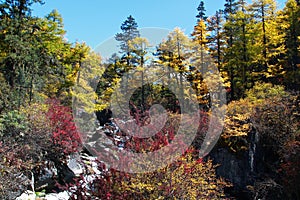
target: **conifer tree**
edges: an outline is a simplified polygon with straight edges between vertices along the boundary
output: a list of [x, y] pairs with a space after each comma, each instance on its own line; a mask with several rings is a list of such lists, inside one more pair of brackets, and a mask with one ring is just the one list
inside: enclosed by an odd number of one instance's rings
[[251, 8], [252, 13], [255, 18], [256, 24], [255, 22], [254, 32], [257, 36], [255, 41], [256, 51], [256, 59], [254, 69], [255, 73], [254, 81], [259, 79], [263, 81], [272, 80], [276, 80], [282, 73], [282, 68], [280, 60], [280, 55], [284, 54], [284, 45], [283, 40], [285, 33], [282, 29], [282, 24], [279, 22], [277, 14], [276, 2], [273, 0], [257, 0], [252, 3]]
[[201, 1], [197, 9], [198, 13], [196, 17], [197, 19], [197, 21], [204, 20], [208, 19], [207, 18], [206, 15], [205, 11], [206, 12], [204, 4], [204, 1]]
[[134, 18], [131, 15], [122, 23], [121, 27], [122, 33], [118, 33], [115, 35], [115, 39], [120, 42], [120, 53], [122, 53], [128, 67], [132, 64], [133, 60], [132, 56], [132, 52], [130, 51], [129, 42], [135, 38], [139, 37], [140, 35], [139, 31], [138, 30], [138, 25]]
[[286, 49], [286, 54], [285, 59], [284, 69], [286, 73], [284, 77], [284, 82], [287, 87], [291, 89], [299, 89], [300, 85], [300, 52], [300, 14], [300, 10], [299, 1], [292, 0], [288, 0], [285, 5], [282, 12], [283, 18], [282, 24], [286, 25], [286, 31], [285, 29], [286, 35], [284, 41]]
[[228, 71], [231, 86], [230, 99], [237, 99], [243, 96], [246, 89], [251, 87], [251, 71], [250, 67], [251, 63], [251, 59], [253, 59], [253, 51], [254, 47], [252, 43], [253, 39], [255, 38], [255, 34], [250, 34], [253, 28], [253, 19], [249, 13], [249, 8], [245, 0], [240, 0], [235, 3], [233, 8], [228, 9], [233, 13], [226, 14], [225, 32], [227, 36], [227, 43], [228, 47], [225, 52], [224, 63], [224, 70]]

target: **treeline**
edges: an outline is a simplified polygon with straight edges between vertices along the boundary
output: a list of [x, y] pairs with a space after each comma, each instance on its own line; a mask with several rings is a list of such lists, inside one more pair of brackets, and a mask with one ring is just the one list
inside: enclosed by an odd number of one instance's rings
[[[163, 42], [159, 45], [154, 53], [157, 58], [151, 61], [171, 68], [189, 80], [198, 98], [202, 99], [207, 93], [207, 89], [202, 80], [205, 60], [203, 55], [210, 54], [222, 75], [223, 81], [228, 93], [228, 100], [238, 99], [244, 96], [246, 90], [252, 88], [256, 81], [267, 82], [284, 85], [288, 89], [295, 90], [299, 89], [299, 29], [299, 2], [294, 0], [288, 0], [282, 9], [278, 9], [275, 0], [256, 0], [249, 4], [242, 0], [226, 0], [223, 10], [218, 10], [215, 15], [207, 17], [205, 13], [205, 7], [203, 2], [199, 3], [197, 20], [190, 38], [179, 29], [174, 29]], [[65, 102], [69, 102], [72, 95], [72, 88], [76, 82], [80, 83], [80, 70], [86, 67], [91, 68], [99, 74], [105, 69], [104, 78], [100, 82], [97, 91], [100, 97], [110, 97], [102, 91], [120, 81], [121, 74], [137, 67], [145, 68], [147, 62], [148, 40], [140, 37], [137, 23], [131, 15], [121, 26], [122, 33], [116, 34], [116, 40], [120, 42], [121, 55], [118, 51], [110, 60], [109, 64], [101, 62], [101, 58], [83, 43], [72, 44], [64, 39], [65, 31], [63, 25], [63, 20], [59, 13], [55, 10], [43, 18], [33, 17], [31, 13], [31, 4], [43, 2], [39, 0], [33, 1], [1, 1], [1, 44], [0, 75], [2, 84], [0, 99], [0, 111], [19, 107], [24, 104], [47, 97], [59, 97]], [[84, 81], [93, 83], [89, 86], [94, 89], [97, 76]], [[194, 57], [197, 61], [191, 62]], [[92, 71], [86, 70], [90, 75]]]
[[[120, 42], [121, 54], [115, 53], [106, 64], [106, 70], [100, 82], [97, 92], [102, 100], [107, 103], [113, 90], [110, 90], [117, 86], [122, 76], [132, 69], [143, 69], [145, 73], [131, 76], [140, 76], [149, 73], [149, 66], [159, 64], [165, 67], [165, 71], [169, 68], [180, 74], [178, 76], [171, 72], [167, 75], [169, 79], [162, 82], [169, 83], [173, 77], [179, 83], [179, 87], [174, 89], [181, 98], [191, 98], [183, 86], [183, 80], [188, 80], [194, 91], [200, 104], [208, 104], [209, 88], [203, 80], [206, 72], [213, 69], [212, 61], [220, 72], [225, 89], [226, 88], [228, 101], [235, 100], [245, 97], [245, 92], [250, 89], [258, 82], [262, 82], [285, 86], [289, 90], [299, 90], [299, 69], [300, 65], [299, 50], [299, 37], [300, 31], [299, 20], [300, 14], [298, 1], [288, 0], [282, 10], [278, 8], [275, 0], [257, 0], [249, 4], [242, 0], [226, 0], [224, 8], [217, 11], [214, 16], [206, 17], [204, 2], [201, 1], [198, 8], [197, 22], [190, 36], [186, 35], [179, 28], [175, 28], [156, 48], [155, 52], [149, 51], [149, 43], [146, 38], [141, 38], [137, 23], [133, 17], [129, 16], [123, 23], [121, 27], [122, 32], [115, 35], [115, 39]], [[147, 95], [146, 89], [141, 89], [137, 102], [146, 106]], [[154, 58], [147, 63], [147, 56], [148, 52], [153, 53]], [[127, 90], [129, 84], [136, 84], [132, 81], [131, 83], [125, 83], [123, 90]], [[160, 88], [159, 93], [164, 89]]]

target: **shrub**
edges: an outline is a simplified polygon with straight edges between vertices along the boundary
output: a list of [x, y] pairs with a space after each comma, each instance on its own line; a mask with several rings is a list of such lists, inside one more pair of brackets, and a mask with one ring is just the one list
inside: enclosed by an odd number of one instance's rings
[[[119, 161], [123, 159], [125, 165], [129, 163], [132, 171], [138, 171], [142, 168], [144, 172], [134, 174], [130, 173], [117, 171], [112, 168], [106, 169], [104, 164], [99, 163], [98, 170], [101, 171], [101, 175], [92, 175], [92, 180], [85, 175], [76, 181], [76, 184], [69, 185], [68, 190], [74, 193], [71, 199], [219, 199], [225, 197], [224, 188], [230, 185], [223, 180], [216, 177], [215, 170], [211, 160], [205, 161], [198, 157], [199, 153], [197, 150], [190, 149], [182, 155], [177, 157], [173, 163], [167, 163], [171, 156], [176, 156], [166, 151], [162, 160], [167, 164], [153, 172], [153, 168], [157, 168], [157, 163], [141, 158], [140, 163], [131, 163], [129, 158], [120, 154]], [[176, 135], [180, 120], [186, 120], [185, 123], [196, 123], [189, 117], [185, 118], [183, 113], [175, 115], [169, 113], [169, 118], [164, 127], [153, 136], [148, 138], [138, 138], [132, 137], [126, 146], [124, 150], [142, 154], [146, 152], [154, 152], [171, 143]], [[199, 128], [199, 134], [203, 134], [207, 128], [208, 116], [202, 113], [201, 124]], [[147, 118], [136, 116], [137, 123], [142, 124]], [[78, 189], [74, 192], [74, 186]], [[127, 129], [131, 130], [129, 126]]]
[[16, 110], [15, 110], [2, 114], [0, 117], [0, 124], [1, 122], [0, 129], [0, 136], [5, 137], [16, 137], [20, 137], [20, 134], [23, 134], [28, 131], [28, 123], [24, 114]]
[[219, 199], [226, 198], [224, 192], [224, 188], [232, 185], [222, 179], [216, 177], [215, 168], [211, 160], [205, 161], [199, 158], [195, 158], [196, 152], [193, 150], [189, 150], [175, 162], [153, 172], [138, 173], [134, 174], [117, 171], [111, 168], [107, 170], [103, 164], [99, 163], [98, 170], [101, 171], [101, 175], [92, 175], [93, 179], [82, 176], [75, 184], [70, 184], [66, 189], [73, 193], [71, 199], [84, 199], [88, 200], [97, 199]]
[[76, 125], [73, 119], [72, 113], [70, 108], [62, 105], [56, 100], [49, 100], [48, 102], [49, 108], [48, 113], [47, 111], [46, 115], [50, 121], [50, 125], [52, 130], [53, 143], [56, 145], [60, 146], [60, 148], [64, 154], [69, 154], [74, 152], [78, 152], [81, 149], [82, 143], [80, 134], [76, 127]]
[[[17, 179], [15, 176], [30, 177], [30, 171], [34, 173], [36, 179], [43, 173], [43, 169], [47, 167], [51, 162], [57, 167], [63, 166], [66, 161], [66, 155], [79, 151], [81, 147], [81, 142], [80, 135], [75, 126], [70, 108], [62, 105], [57, 100], [50, 100], [46, 103], [35, 103], [27, 107], [23, 107], [18, 111], [11, 111], [3, 114], [0, 118], [1, 131], [0, 140], [0, 183], [7, 183], [0, 189], [0, 193], [4, 194], [0, 198], [1, 199], [6, 199], [5, 195], [9, 193], [13, 188], [18, 192], [25, 190], [28, 183], [26, 183], [22, 180]], [[60, 174], [59, 177], [64, 178]], [[16, 186], [23, 186], [21, 187], [14, 187]]]
[[246, 98], [251, 102], [255, 104], [262, 103], [267, 99], [278, 98], [280, 98], [286, 96], [288, 93], [285, 91], [284, 86], [278, 85], [273, 85], [270, 83], [257, 82], [252, 88], [246, 91]]

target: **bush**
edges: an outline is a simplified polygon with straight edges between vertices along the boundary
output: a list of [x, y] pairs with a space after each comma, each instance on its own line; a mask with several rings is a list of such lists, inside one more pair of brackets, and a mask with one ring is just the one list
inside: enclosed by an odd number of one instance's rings
[[[152, 154], [151, 160], [141, 156], [141, 159], [135, 159], [133, 163], [131, 157], [126, 157], [126, 155], [118, 154], [118, 161], [122, 161], [126, 169], [127, 163], [130, 167], [130, 170], [141, 173], [130, 173], [117, 171], [111, 168], [107, 169], [100, 162], [98, 171], [101, 171], [101, 175], [92, 175], [93, 179], [87, 178], [86, 175], [77, 180], [76, 185], [69, 185], [69, 190], [73, 192], [74, 186], [78, 190], [73, 194], [72, 199], [176, 199], [219, 199], [225, 197], [224, 188], [230, 185], [223, 180], [216, 177], [215, 170], [211, 160], [205, 162], [199, 156], [199, 152], [195, 150], [189, 150], [182, 155], [174, 155], [180, 142], [184, 143], [184, 139], [176, 135], [182, 119], [185, 123], [196, 124], [192, 117], [185, 117], [187, 114], [174, 114], [168, 113], [169, 117], [164, 127], [153, 136], [145, 138], [132, 137], [125, 146], [126, 151], [138, 153], [141, 155], [146, 152], [155, 152], [160, 149], [165, 152], [162, 157], [156, 154]], [[205, 133], [209, 119], [208, 114], [201, 113], [200, 125], [198, 131], [200, 136]], [[141, 117], [137, 111], [135, 117], [137, 124], [142, 125], [148, 120], [146, 116]], [[175, 135], [179, 141], [179, 144], [169, 150], [162, 148], [173, 143]], [[126, 128], [130, 130], [132, 123], [128, 122]], [[184, 130], [188, 133], [181, 137], [189, 137], [188, 130]], [[175, 157], [174, 162], [167, 163]], [[162, 167], [160, 163], [166, 163]]]
[[[225, 119], [225, 123], [224, 130], [222, 134], [223, 141], [232, 151], [236, 152], [240, 150], [247, 150], [249, 145], [247, 140], [249, 132], [257, 130], [261, 133], [264, 131], [260, 130], [263, 128], [265, 132], [270, 130], [270, 124], [263, 124], [268, 120], [278, 120], [278, 125], [282, 123], [278, 118], [283, 114], [280, 110], [285, 109], [286, 105], [283, 104], [288, 99], [289, 93], [285, 91], [283, 86], [272, 85], [271, 83], [267, 83], [257, 82], [253, 88], [246, 91], [246, 98], [235, 101], [230, 102], [227, 108], [227, 115]], [[279, 109], [278, 112], [273, 111], [267, 115], [268, 111], [274, 109]], [[282, 120], [289, 120], [289, 115]], [[273, 132], [270, 134], [275, 134], [274, 138], [277, 132]], [[283, 122], [287, 124], [289, 122]]]
[[[83, 176], [75, 182], [76, 184], [69, 185], [68, 190], [73, 193], [71, 199], [154, 199], [220, 199], [225, 198], [224, 188], [231, 186], [231, 185], [222, 179], [216, 177], [215, 168], [211, 160], [205, 161], [199, 158], [194, 158], [197, 153], [193, 150], [189, 150], [175, 162], [153, 172], [149, 172], [132, 174], [123, 172], [120, 172], [113, 169], [106, 169], [103, 164], [99, 163], [98, 170], [101, 171], [101, 175], [95, 176], [92, 175], [93, 179], [92, 180]], [[74, 187], [75, 185], [76, 191], [74, 192]]]
[[66, 154], [70, 154], [74, 152], [78, 152], [81, 149], [82, 145], [81, 136], [78, 130], [77, 130], [75, 122], [73, 121], [73, 117], [72, 112], [70, 108], [62, 105], [56, 100], [49, 100], [48, 102], [49, 108], [46, 114], [46, 115], [50, 121], [50, 125], [52, 130], [52, 133], [53, 143], [58, 146], [63, 151], [60, 153]]
[[246, 91], [246, 99], [247, 99], [254, 104], [256, 104], [263, 103], [265, 100], [275, 98], [281, 98], [288, 95], [289, 94], [285, 91], [284, 86], [278, 85], [273, 85], [270, 83], [257, 82], [253, 87], [253, 88]]
[[23, 134], [28, 131], [28, 122], [25, 115], [16, 110], [15, 110], [2, 114], [0, 117], [0, 136], [3, 137], [15, 137], [16, 140], [16, 138], [22, 136], [19, 134]]
[[[58, 173], [60, 173], [59, 167], [66, 164], [66, 156], [74, 152], [80, 151], [81, 147], [81, 141], [79, 132], [77, 130], [72, 116], [71, 109], [62, 105], [57, 100], [51, 100], [46, 103], [35, 103], [30, 106], [21, 108], [19, 111], [12, 111], [2, 114], [0, 124], [1, 131], [0, 140], [1, 147], [0, 152], [0, 183], [7, 183], [0, 189], [0, 193], [4, 194], [0, 198], [1, 199], [6, 199], [5, 195], [9, 193], [11, 188], [15, 188], [16, 191], [25, 190], [28, 183], [18, 179], [14, 176], [22, 176], [26, 178], [26, 174], [29, 178], [32, 171], [36, 179], [43, 174], [43, 169], [47, 167], [51, 168], [49, 163], [53, 163], [58, 169]], [[65, 178], [60, 175], [58, 177]], [[16, 186], [23, 186], [21, 187], [14, 187]]]

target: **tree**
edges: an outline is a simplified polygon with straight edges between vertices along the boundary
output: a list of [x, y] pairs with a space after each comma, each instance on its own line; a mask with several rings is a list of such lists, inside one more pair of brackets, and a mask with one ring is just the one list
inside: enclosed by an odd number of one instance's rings
[[233, 59], [233, 52], [229, 50], [233, 47], [234, 35], [235, 31], [234, 29], [235, 27], [229, 25], [230, 23], [233, 19], [232, 18], [237, 11], [238, 9], [238, 3], [234, 0], [226, 0], [224, 11], [225, 24], [223, 25], [224, 33], [224, 34], [226, 38], [226, 45], [228, 50], [223, 53], [225, 53], [224, 58], [224, 65], [222, 70], [227, 72], [229, 79], [230, 85], [230, 89], [229, 93], [230, 95], [229, 99], [233, 99], [235, 94], [234, 74], [234, 67], [231, 63], [231, 59]]
[[225, 45], [225, 35], [222, 27], [223, 25], [223, 15], [222, 17], [223, 11], [221, 10], [217, 11], [216, 11], [215, 15], [207, 19], [208, 24], [208, 28], [207, 28], [210, 33], [208, 37], [208, 43], [209, 51], [212, 56], [215, 61], [216, 59], [217, 66], [219, 70], [222, 68], [223, 60]]
[[292, 0], [288, 0], [285, 5], [282, 12], [283, 18], [283, 22], [282, 22], [286, 27], [286, 31], [285, 29], [286, 34], [285, 39], [286, 54], [285, 63], [284, 70], [285, 68], [286, 73], [284, 77], [284, 82], [287, 87], [292, 89], [296, 89], [299, 88], [299, 71], [300, 61], [299, 57], [300, 57], [299, 51], [300, 45], [300, 21], [299, 23], [300, 12], [299, 1]]
[[73, 106], [76, 106], [76, 109], [80, 109], [84, 110], [84, 112], [88, 113], [92, 113], [96, 110], [101, 109], [97, 105], [97, 103], [95, 107], [95, 101], [97, 98], [96, 90], [100, 76], [103, 74], [104, 69], [101, 65], [101, 57], [90, 49], [86, 44], [81, 44], [77, 43], [75, 47], [79, 52], [75, 54], [79, 55], [78, 60], [78, 72], [76, 73], [76, 77], [74, 77], [75, 86], [71, 89], [70, 93], [73, 98]]
[[38, 42], [35, 34], [39, 27], [35, 25], [35, 20], [30, 15], [30, 6], [34, 3], [41, 3], [41, 1], [4, 1], [1, 5], [1, 36], [2, 40], [1, 44], [1, 54], [3, 55], [1, 61], [1, 70], [5, 76], [6, 79], [18, 98], [18, 104], [20, 107], [21, 101], [24, 97], [25, 93], [24, 91], [29, 91], [30, 102], [32, 98], [32, 82], [38, 66], [45, 61], [45, 55], [42, 47]]
[[118, 33], [115, 35], [115, 39], [120, 42], [120, 49], [121, 49], [120, 53], [123, 53], [128, 67], [132, 64], [131, 51], [130, 52], [129, 42], [135, 38], [140, 36], [140, 34], [137, 28], [138, 28], [138, 26], [134, 18], [130, 15], [122, 24], [121, 27], [122, 33]]
[[[170, 68], [174, 70], [174, 74], [168, 71], [168, 86], [173, 86], [169, 89], [172, 91], [178, 91], [179, 96], [183, 101], [185, 97], [184, 77], [188, 70], [189, 63], [188, 59], [189, 59], [191, 53], [190, 48], [190, 41], [188, 37], [179, 28], [175, 28], [167, 37], [167, 40], [162, 42], [159, 46], [157, 54], [160, 60], [159, 63], [166, 67]], [[179, 87], [171, 83], [172, 79]], [[179, 72], [179, 75], [175, 74]]]
[[115, 52], [109, 60], [108, 63], [103, 63], [105, 70], [102, 75], [97, 85], [96, 92], [98, 96], [97, 100], [97, 104], [101, 107], [100, 110], [107, 108], [110, 104], [111, 95], [115, 90], [118, 86], [122, 76], [125, 72], [125, 65], [117, 55]]
[[[144, 74], [145, 76], [145, 65], [147, 60], [146, 56], [147, 52], [147, 49], [150, 45], [147, 39], [145, 38], [137, 37], [129, 42], [129, 47], [136, 56], [139, 64], [138, 67], [138, 71], [141, 72], [141, 76], [140, 74], [141, 80], [141, 86], [142, 84], [141, 91], [141, 101], [139, 105], [140, 105], [141, 112], [144, 112], [146, 108], [145, 99], [145, 88], [144, 83], [145, 79]], [[134, 75], [135, 77], [139, 77], [138, 73], [137, 75]]]
[[250, 66], [255, 58], [254, 54], [255, 52], [255, 47], [253, 44], [254, 39], [256, 35], [253, 32], [253, 28], [254, 22], [249, 12], [249, 8], [244, 0], [239, 0], [237, 5], [238, 5], [237, 9], [234, 13], [229, 15], [227, 21], [224, 26], [225, 26], [225, 30], [230, 30], [227, 33], [229, 38], [228, 38], [227, 42], [229, 46], [225, 51], [224, 64], [224, 70], [228, 72], [230, 79], [231, 91], [231, 95], [230, 99], [237, 99], [244, 96], [244, 93], [247, 88], [251, 88], [252, 84], [251, 75], [251, 70]]
[[[31, 103], [35, 98], [40, 99], [50, 95], [52, 97], [59, 96], [65, 89], [73, 85], [68, 83], [67, 78], [72, 71], [68, 69], [75, 60], [70, 59], [72, 54], [71, 45], [65, 41], [62, 19], [58, 12], [54, 10], [44, 18], [35, 18], [30, 15], [30, 8], [24, 8], [25, 5], [31, 5], [34, 1], [25, 3], [23, 7], [26, 11], [21, 11], [23, 17], [15, 17], [19, 14], [15, 14], [19, 4], [16, 0], [14, 3], [3, 6], [1, 25], [1, 32], [0, 34], [3, 39], [0, 44], [2, 57], [0, 61], [0, 69], [11, 88], [11, 91], [17, 100], [16, 106], [19, 107], [27, 103]], [[13, 12], [8, 10], [15, 10]]]
[[40, 28], [39, 35], [39, 39], [43, 45], [49, 56], [50, 61], [44, 66], [42, 75], [41, 80], [37, 81], [35, 85], [38, 95], [42, 96], [42, 95], [50, 97], [57, 98], [64, 95], [67, 96], [69, 86], [70, 87], [74, 85], [68, 81], [69, 74], [71, 74], [73, 70], [69, 70], [74, 63], [76, 62], [72, 55], [73, 54], [72, 45], [65, 40], [65, 33], [63, 21], [62, 17], [57, 10], [53, 10], [47, 15], [43, 18], [39, 18], [37, 24]]
[[256, 46], [256, 59], [253, 64], [254, 65], [253, 70], [256, 74], [253, 74], [255, 80], [259, 79], [264, 81], [271, 80], [277, 82], [283, 72], [282, 62], [280, 62], [280, 58], [285, 52], [283, 40], [285, 34], [281, 27], [283, 25], [278, 20], [276, 6], [276, 2], [273, 0], [258, 0], [253, 2], [250, 9], [257, 22], [254, 28], [255, 34], [258, 34], [254, 45]]
[[204, 4], [204, 1], [201, 1], [197, 9], [198, 13], [196, 17], [197, 19], [197, 21], [205, 20], [207, 19], [206, 15], [205, 11], [206, 12]]
[[[130, 48], [129, 45], [130, 41], [140, 36], [140, 34], [137, 28], [138, 28], [137, 22], [136, 22], [134, 18], [130, 15], [122, 24], [121, 27], [122, 33], [118, 33], [115, 35], [115, 39], [120, 42], [120, 53], [122, 53], [122, 60], [126, 62], [122, 65], [123, 69], [122, 68], [123, 73], [127, 72], [135, 67], [136, 63], [136, 59], [133, 55], [133, 53]], [[124, 91], [127, 91], [128, 87], [128, 83], [123, 83], [125, 84]], [[129, 74], [127, 73], [126, 76], [126, 80], [130, 79], [129, 78]]]
[[[208, 105], [208, 99], [204, 97], [209, 95], [208, 94], [208, 90], [206, 85], [203, 80], [204, 76], [204, 73], [206, 73], [208, 69], [207, 55], [208, 49], [208, 45], [207, 47], [209, 33], [208, 32], [206, 22], [207, 24], [207, 17], [206, 17], [202, 17], [202, 18], [198, 20], [191, 35], [192, 37], [193, 44], [192, 49], [193, 53], [192, 54], [193, 66], [190, 67], [189, 76], [189, 80], [192, 84], [195, 91], [196, 91], [196, 95], [199, 103], [202, 107]], [[202, 7], [202, 15], [204, 16], [205, 14], [204, 4], [200, 7]]]

